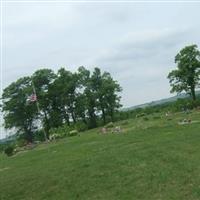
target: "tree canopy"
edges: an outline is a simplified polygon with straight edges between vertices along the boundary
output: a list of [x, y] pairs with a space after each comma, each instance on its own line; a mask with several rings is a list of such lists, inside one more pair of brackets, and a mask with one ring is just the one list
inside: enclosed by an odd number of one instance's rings
[[[73, 73], [61, 67], [56, 73], [50, 69], [41, 69], [34, 72], [31, 76], [23, 77], [12, 83], [4, 89], [2, 97], [2, 110], [4, 114], [5, 128], [9, 129], [14, 128], [16, 132], [23, 135], [28, 142], [32, 142], [35, 130], [39, 130], [41, 126], [45, 129], [48, 138], [49, 134], [49, 130], [66, 124], [72, 126], [77, 123], [83, 123], [89, 128], [97, 127], [100, 124], [104, 124], [115, 119], [115, 113], [120, 107], [120, 98], [119, 94], [122, 90], [119, 84], [111, 76], [108, 72], [101, 72], [100, 68], [95, 68], [93, 72], [89, 71], [84, 67], [79, 67], [78, 71]], [[33, 102], [27, 101], [29, 96], [34, 93], [33, 86], [37, 95], [37, 102]], [[38, 102], [39, 108], [39, 112], [37, 107]]]
[[177, 69], [173, 70], [169, 73], [168, 77], [170, 81], [170, 86], [172, 87], [171, 92], [175, 92], [179, 93], [183, 91], [187, 92], [191, 95], [193, 100], [196, 100], [195, 89], [199, 86], [199, 82], [200, 78], [199, 79], [200, 71], [200, 52], [198, 49], [197, 45], [189, 45], [191, 46], [187, 46], [180, 51], [176, 56], [175, 58], [175, 62], [177, 65]]

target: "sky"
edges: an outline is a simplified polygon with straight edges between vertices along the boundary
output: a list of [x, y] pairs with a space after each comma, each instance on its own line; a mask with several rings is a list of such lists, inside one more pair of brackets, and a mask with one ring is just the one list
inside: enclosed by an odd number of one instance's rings
[[175, 69], [174, 57], [184, 46], [194, 44], [200, 45], [200, 3], [168, 3], [164, 2], [124, 3], [117, 2], [113, 3], [82, 3], [36, 3], [19, 3], [12, 1], [12, 3], [8, 1], [3, 3], [2, 14], [2, 34], [3, 39], [2, 43], [3, 55], [2, 78], [1, 83], [4, 88], [14, 81], [23, 76], [30, 75], [36, 70], [40, 68], [50, 68], [56, 71], [61, 67], [66, 67], [67, 70], [76, 71], [79, 66], [84, 66], [91, 70], [95, 67], [99, 67], [104, 71], [108, 71], [119, 83], [123, 88], [121, 104], [126, 107], [140, 104], [172, 96], [167, 76], [170, 70]]

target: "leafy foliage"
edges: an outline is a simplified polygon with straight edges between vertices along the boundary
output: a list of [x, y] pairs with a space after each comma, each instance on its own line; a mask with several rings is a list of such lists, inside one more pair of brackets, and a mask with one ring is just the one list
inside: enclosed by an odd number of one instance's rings
[[168, 78], [170, 79], [170, 83], [171, 87], [172, 87], [171, 92], [176, 92], [181, 93], [179, 92], [185, 91], [191, 95], [194, 101], [196, 98], [195, 92], [196, 86], [197, 88], [199, 84], [200, 66], [200, 52], [197, 48], [197, 45], [190, 45], [192, 46], [187, 46], [184, 48], [176, 55], [175, 60], [178, 69], [174, 70], [173, 70], [169, 73]]
[[27, 141], [32, 142], [33, 138], [33, 132], [35, 128], [34, 123], [37, 120], [38, 114], [36, 107], [34, 103], [28, 103], [27, 100], [28, 96], [32, 93], [31, 81], [31, 77], [24, 77], [11, 84], [6, 88], [5, 88], [2, 96], [3, 102], [3, 108], [5, 124], [5, 128], [12, 129], [10, 128], [15, 128], [18, 134], [19, 133], [24, 133], [24, 136]]
[[[22, 134], [24, 139], [29, 142], [33, 142], [34, 139], [44, 140], [41, 134], [43, 129], [48, 138], [52, 133], [52, 131], [61, 136], [61, 132], [68, 132], [74, 128], [79, 131], [83, 131], [89, 128], [97, 127], [100, 124], [115, 120], [115, 113], [120, 107], [120, 96], [121, 88], [117, 82], [113, 80], [110, 74], [106, 72], [102, 73], [99, 68], [95, 68], [93, 72], [91, 72], [84, 67], [80, 67], [77, 72], [72, 73], [64, 68], [60, 68], [56, 74], [50, 69], [41, 69], [36, 71], [29, 77], [24, 77], [19, 79], [15, 82], [11, 83], [8, 87], [4, 89], [2, 98], [3, 102], [2, 109], [4, 113], [5, 127], [9, 129], [14, 128], [18, 134]], [[27, 99], [35, 91], [37, 95], [37, 102], [28, 102]]]
[[4, 151], [4, 153], [8, 156], [12, 156], [14, 151], [14, 146], [13, 146], [10, 145], [6, 147]]

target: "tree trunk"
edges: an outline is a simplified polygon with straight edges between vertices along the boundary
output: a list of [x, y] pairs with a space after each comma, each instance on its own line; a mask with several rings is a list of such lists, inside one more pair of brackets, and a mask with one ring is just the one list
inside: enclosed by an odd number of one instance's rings
[[100, 105], [100, 106], [102, 113], [103, 124], [105, 125], [106, 123], [105, 108], [103, 102], [103, 100], [101, 96], [99, 97]]
[[45, 121], [45, 127], [44, 127], [47, 135], [46, 136], [48, 140], [49, 138], [49, 133], [50, 127], [49, 122], [46, 111], [44, 111]]
[[114, 121], [114, 112], [112, 108], [110, 111], [110, 116], [113, 123]]
[[102, 110], [102, 114], [103, 124], [106, 124], [105, 112], [103, 108], [100, 110]]
[[72, 110], [71, 115], [74, 123], [76, 123], [76, 118], [74, 112]]
[[90, 128], [94, 128], [97, 127], [96, 117], [95, 113], [93, 109], [92, 109], [90, 110], [89, 111], [90, 124]]
[[69, 116], [65, 110], [64, 112], [64, 116], [65, 124], [66, 122], [69, 127], [70, 125]]
[[84, 124], [85, 123], [87, 126], [87, 121], [85, 115], [81, 115], [83, 116], [81, 117]]
[[191, 88], [191, 95], [193, 100], [195, 101], [196, 100], [195, 87], [193, 85]]
[[24, 127], [24, 133], [25, 131], [24, 137], [25, 135], [25, 139], [28, 143], [32, 143], [33, 141], [33, 134], [32, 133], [28, 128]]
[[31, 143], [33, 142], [33, 135], [31, 131], [30, 130], [27, 134], [27, 140], [30, 144]]

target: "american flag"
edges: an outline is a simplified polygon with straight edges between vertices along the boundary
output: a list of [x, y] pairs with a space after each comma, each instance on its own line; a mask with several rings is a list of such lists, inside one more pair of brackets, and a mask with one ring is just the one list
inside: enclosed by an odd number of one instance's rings
[[35, 94], [33, 94], [29, 96], [27, 100], [31, 102], [33, 102], [37, 101], [37, 95]]

